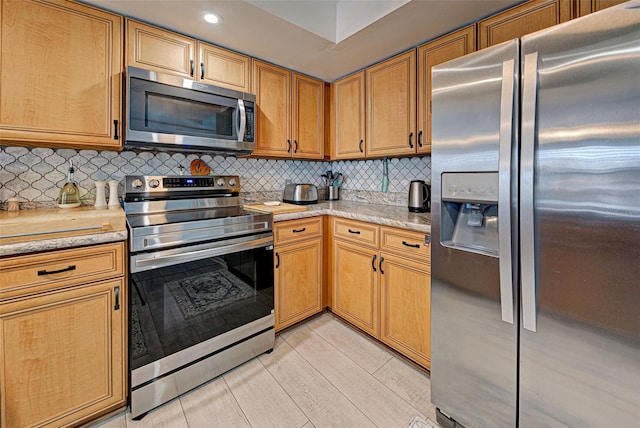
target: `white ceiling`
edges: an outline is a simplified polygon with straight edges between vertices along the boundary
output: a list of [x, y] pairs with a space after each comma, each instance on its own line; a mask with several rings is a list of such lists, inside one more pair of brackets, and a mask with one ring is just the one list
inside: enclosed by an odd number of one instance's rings
[[[82, 0], [87, 3], [185, 34], [314, 76], [329, 82], [371, 64], [523, 1], [519, 0]], [[222, 17], [222, 22], [215, 25], [206, 23], [202, 18], [209, 11]]]

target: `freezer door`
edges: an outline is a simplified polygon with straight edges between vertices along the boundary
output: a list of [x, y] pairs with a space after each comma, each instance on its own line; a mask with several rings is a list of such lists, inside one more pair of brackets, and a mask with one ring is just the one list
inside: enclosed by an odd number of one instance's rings
[[640, 422], [640, 2], [632, 1], [524, 38], [522, 46], [523, 64], [521, 199], [522, 310], [519, 427], [637, 427]]
[[517, 203], [517, 147], [518, 111], [517, 106], [519, 74], [518, 41], [514, 40], [437, 66], [433, 68], [432, 225], [432, 346], [431, 401], [443, 412], [466, 427], [510, 427], [516, 425], [517, 363], [517, 329], [518, 311], [514, 289], [517, 279], [513, 263], [517, 264]]

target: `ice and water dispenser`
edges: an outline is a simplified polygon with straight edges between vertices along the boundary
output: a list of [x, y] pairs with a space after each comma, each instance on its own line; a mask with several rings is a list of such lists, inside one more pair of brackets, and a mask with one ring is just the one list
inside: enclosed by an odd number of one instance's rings
[[444, 246], [497, 257], [499, 253], [498, 220], [498, 172], [474, 172], [456, 173], [450, 172], [441, 174], [442, 195], [441, 200], [441, 244]]

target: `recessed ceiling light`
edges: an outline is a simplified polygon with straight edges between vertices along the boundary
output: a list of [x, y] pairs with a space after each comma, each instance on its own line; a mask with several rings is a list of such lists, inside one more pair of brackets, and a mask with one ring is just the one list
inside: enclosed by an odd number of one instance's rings
[[204, 19], [209, 23], [215, 24], [220, 22], [221, 20], [217, 15], [210, 13], [208, 13], [204, 15]]

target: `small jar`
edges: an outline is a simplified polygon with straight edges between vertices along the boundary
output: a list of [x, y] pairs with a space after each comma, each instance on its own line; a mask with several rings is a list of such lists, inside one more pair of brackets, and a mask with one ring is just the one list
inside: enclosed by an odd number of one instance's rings
[[97, 180], [95, 183], [96, 190], [95, 195], [95, 201], [94, 205], [96, 209], [103, 209], [107, 207], [105, 192], [105, 181], [101, 180]]
[[120, 204], [118, 196], [118, 189], [119, 181], [117, 180], [110, 180], [108, 181], [109, 187], [109, 197], [108, 208], [111, 209], [116, 209], [120, 207]]

